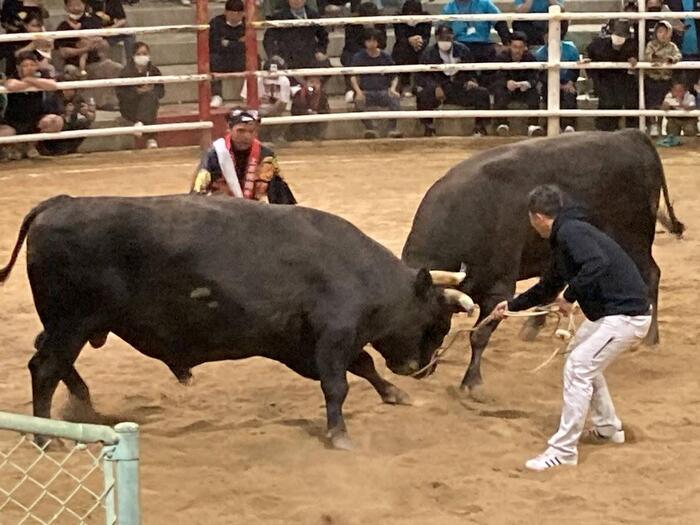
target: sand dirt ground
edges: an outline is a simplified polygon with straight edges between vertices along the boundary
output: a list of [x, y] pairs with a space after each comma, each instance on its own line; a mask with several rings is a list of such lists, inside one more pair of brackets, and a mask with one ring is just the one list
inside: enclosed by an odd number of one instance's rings
[[[103, 349], [85, 348], [77, 363], [100, 413], [141, 424], [143, 521], [146, 525], [207, 524], [409, 524], [700, 523], [700, 371], [697, 341], [700, 324], [697, 305], [700, 216], [700, 151], [681, 148], [661, 152], [677, 213], [689, 228], [683, 241], [659, 234], [654, 253], [662, 269], [660, 324], [662, 344], [622, 356], [607, 373], [613, 397], [628, 431], [629, 443], [618, 447], [581, 447], [580, 466], [542, 475], [523, 472], [522, 463], [540, 450], [559, 420], [561, 359], [535, 375], [527, 371], [547, 357], [557, 343], [543, 336], [535, 344], [518, 341], [519, 321], [509, 320], [494, 335], [482, 368], [490, 398], [485, 404], [456, 398], [448, 391], [461, 380], [468, 357], [465, 339], [459, 339], [435, 375], [421, 381], [391, 376], [375, 353], [383, 374], [414, 396], [415, 407], [385, 406], [368, 384], [353, 377], [345, 411], [355, 450], [347, 453], [325, 447], [323, 398], [318, 384], [302, 379], [277, 363], [260, 359], [204, 365], [194, 370], [194, 385], [181, 387], [164, 365], [143, 356], [112, 335]], [[315, 148], [291, 148], [279, 152], [283, 171], [302, 204], [338, 213], [399, 254], [421, 196], [450, 166], [476, 152], [474, 141], [466, 140], [330, 145], [317, 154]], [[35, 203], [61, 192], [76, 195], [151, 195], [184, 192], [199, 154], [193, 149], [94, 155], [0, 166], [0, 266], [7, 260], [22, 218]], [[32, 341], [40, 329], [22, 261], [0, 293], [0, 409], [30, 413], [30, 380], [26, 365], [33, 352]], [[54, 416], [61, 416], [67, 395], [61, 385], [54, 401]], [[15, 523], [15, 515], [7, 509], [0, 524]], [[0, 433], [0, 449], [9, 443], [8, 433]], [[467, 327], [473, 321], [460, 319], [454, 329]]]

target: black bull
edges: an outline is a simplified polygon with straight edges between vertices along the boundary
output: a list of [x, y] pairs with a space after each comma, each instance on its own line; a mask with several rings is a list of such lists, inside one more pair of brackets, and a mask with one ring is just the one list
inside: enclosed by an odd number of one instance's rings
[[410, 375], [426, 367], [450, 328], [451, 315], [460, 309], [470, 311], [473, 305], [464, 294], [437, 285], [457, 285], [463, 277], [410, 269], [391, 253], [344, 220], [330, 214], [301, 207], [275, 206], [217, 197], [183, 196], [145, 198], [72, 198], [62, 195], [41, 203], [24, 218], [9, 264], [0, 271], [0, 285], [7, 279], [23, 243], [27, 238], [27, 268], [35, 305], [44, 329], [35, 340], [36, 354], [30, 359], [34, 415], [49, 418], [52, 398], [59, 381], [64, 382], [72, 396], [89, 405], [89, 389], [73, 365], [86, 341], [100, 348], [110, 331], [144, 354], [164, 362], [181, 382], [189, 380], [191, 368], [206, 362], [262, 356], [279, 361], [305, 377], [320, 380], [326, 403], [329, 434], [336, 447], [349, 445], [341, 408], [348, 391], [346, 370], [368, 380], [386, 403], [404, 403], [408, 398], [402, 391], [379, 376], [364, 346], [369, 342], [380, 352], [393, 372]]
[[[531, 140], [491, 149], [458, 164], [432, 186], [420, 204], [401, 257], [409, 266], [454, 269], [466, 268], [467, 276], [460, 289], [471, 296], [480, 307], [479, 322], [488, 315], [497, 303], [511, 297], [515, 290], [516, 281], [540, 276], [550, 261], [548, 241], [541, 239], [529, 225], [527, 210], [527, 194], [539, 184], [557, 184], [577, 204], [585, 207], [592, 222], [616, 240], [633, 259], [649, 287], [651, 301], [654, 308], [653, 322], [647, 342], [658, 342], [657, 301], [660, 270], [651, 255], [657, 217], [673, 234], [681, 235], [684, 227], [676, 218], [670, 200], [661, 161], [649, 139], [637, 130], [626, 130], [614, 133], [594, 132]], [[471, 334], [471, 360], [461, 386], [474, 392], [481, 383], [480, 362], [482, 354], [498, 322], [491, 322]], [[659, 213], [659, 199], [662, 191], [668, 215]]]

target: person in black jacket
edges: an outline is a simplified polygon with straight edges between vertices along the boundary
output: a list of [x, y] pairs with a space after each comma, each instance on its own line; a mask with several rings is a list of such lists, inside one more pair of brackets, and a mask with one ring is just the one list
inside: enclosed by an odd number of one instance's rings
[[[122, 117], [135, 125], [155, 125], [160, 102], [165, 93], [163, 84], [145, 84], [140, 86], [124, 86], [116, 88], [119, 101], [119, 107]], [[134, 50], [134, 55], [124, 68], [120, 76], [124, 78], [139, 77], [162, 76], [160, 70], [150, 62], [150, 47], [145, 42], [136, 42]], [[146, 134], [146, 148], [157, 148], [158, 144], [153, 134]]]
[[[422, 72], [417, 75], [417, 110], [434, 110], [442, 104], [452, 104], [474, 109], [488, 111], [490, 107], [489, 91], [479, 85], [475, 71], [439, 71], [437, 72]], [[421, 59], [421, 64], [447, 64], [470, 63], [474, 61], [469, 50], [465, 45], [455, 42], [452, 28], [448, 25], [440, 25], [436, 31], [436, 44], [426, 50]], [[486, 135], [485, 118], [475, 118], [474, 135]], [[436, 132], [431, 118], [421, 119], [425, 129], [425, 136], [433, 136]]]
[[[493, 319], [500, 320], [510, 311], [519, 311], [555, 301], [563, 315], [570, 315], [576, 301], [586, 317], [568, 347], [568, 356], [564, 369], [563, 406], [559, 429], [549, 440], [549, 448], [542, 454], [528, 461], [525, 468], [540, 471], [561, 465], [577, 465], [577, 444], [583, 433], [586, 441], [624, 443], [625, 435], [609, 394], [603, 372], [623, 351], [642, 342], [651, 324], [651, 309], [647, 287], [635, 263], [613, 239], [584, 220], [579, 210], [563, 208], [563, 194], [556, 185], [542, 185], [530, 191], [528, 207], [530, 223], [540, 236], [549, 239], [552, 253], [550, 266], [538, 283], [512, 300], [499, 303], [492, 313]], [[593, 428], [584, 434], [584, 427], [590, 407]]]
[[[121, 0], [87, 0], [87, 6], [90, 13], [101, 21], [104, 28], [118, 28], [127, 26], [126, 14], [123, 7]], [[124, 51], [125, 63], [133, 54], [133, 48], [136, 41], [134, 34], [126, 34], [107, 37], [106, 39], [110, 46], [118, 45], [121, 41], [124, 47]]]
[[[634, 70], [614, 69], [607, 70], [593, 69], [588, 74], [593, 80], [595, 93], [598, 97], [598, 109], [638, 109], [638, 80]], [[629, 21], [625, 19], [618, 19], [613, 22], [611, 36], [596, 36], [587, 48], [587, 55], [591, 61], [628, 62], [634, 66], [637, 62], [638, 48], [636, 40], [632, 38], [632, 34]], [[595, 122], [596, 129], [604, 131], [615, 131], [619, 126], [619, 117], [596, 117]], [[626, 127], [638, 127], [638, 117], [626, 117]]]
[[[364, 45], [366, 34], [365, 26], [361, 24], [350, 24], [345, 26], [345, 34], [344, 45], [340, 59], [343, 66], [348, 67], [352, 64], [353, 56], [366, 47]], [[379, 11], [376, 5], [371, 2], [362, 2], [359, 7], [358, 17], [379, 16]], [[373, 24], [372, 28], [378, 30], [379, 44], [379, 49], [384, 50], [387, 44], [386, 28], [384, 24]], [[351, 84], [350, 75], [344, 75], [346, 96], [345, 97], [347, 103], [351, 103], [354, 98], [354, 92]]]
[[[392, 58], [397, 65], [419, 64], [423, 53], [427, 49], [430, 40], [432, 27], [430, 23], [426, 22], [424, 23], [404, 23], [394, 24], [395, 42], [392, 52]], [[420, 0], [406, 0], [402, 6], [400, 14], [418, 16], [427, 14], [423, 9]], [[399, 73], [399, 83], [397, 90], [401, 93], [411, 86], [411, 73]]]
[[[223, 14], [212, 18], [209, 24], [210, 28], [209, 39], [210, 61], [210, 68], [212, 72], [236, 72], [245, 71], [246, 62], [245, 41], [245, 28], [244, 5], [243, 0], [227, 0], [225, 5]], [[216, 108], [221, 107], [223, 103], [222, 80], [214, 80], [211, 85], [212, 89], [211, 107]]]
[[[681, 31], [679, 26], [674, 26], [674, 41], [682, 51], [684, 61], [695, 61], [700, 60], [700, 19], [686, 19], [679, 21], [684, 24]], [[665, 0], [665, 3], [671, 11], [678, 12], [691, 11], [700, 12], [700, 0]], [[696, 69], [689, 69], [682, 71], [687, 81], [687, 85], [692, 91], [700, 76], [700, 70]], [[690, 3], [690, 9], [687, 7]]]
[[[530, 69], [501, 70], [497, 75], [492, 87], [494, 96], [494, 109], [507, 109], [511, 102], [524, 102], [528, 109], [536, 110], [540, 109], [540, 96], [537, 89], [538, 77], [538, 70]], [[514, 32], [507, 50], [497, 55], [495, 62], [536, 62], [534, 56], [528, 51], [527, 38], [523, 32]], [[544, 131], [538, 124], [538, 117], [528, 117], [528, 136], [538, 136], [543, 135]], [[497, 134], [501, 136], [509, 136], [510, 128], [507, 118], [500, 117], [496, 119], [497, 129]]]
[[[272, 28], [267, 30], [264, 35], [263, 44], [266, 53], [269, 58], [281, 57], [289, 68], [330, 67], [330, 62], [326, 54], [329, 41], [328, 33], [323, 26], [307, 26], [296, 28]], [[269, 19], [274, 20], [313, 19], [320, 17], [317, 12], [305, 5], [305, 0], [288, 0], [288, 6], [274, 13]]]

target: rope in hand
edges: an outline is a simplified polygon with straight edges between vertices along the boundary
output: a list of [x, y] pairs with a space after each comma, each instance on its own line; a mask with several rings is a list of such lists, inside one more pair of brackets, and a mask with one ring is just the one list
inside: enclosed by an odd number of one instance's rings
[[[550, 304], [550, 305], [539, 307], [529, 311], [519, 312], [506, 312], [506, 317], [519, 317], [526, 318], [544, 316], [550, 317], [553, 316], [557, 318], [557, 323], [550, 337], [556, 337], [561, 339], [567, 341], [573, 336], [576, 330], [574, 319], [573, 312], [568, 316], [568, 325], [567, 329], [561, 329], [560, 326], [562, 316], [557, 306]], [[418, 376], [440, 362], [442, 358], [460, 336], [464, 334], [478, 331], [485, 325], [493, 321], [493, 316], [490, 314], [477, 324], [470, 328], [459, 330], [455, 333], [448, 344], [440, 346], [434, 353], [429, 363], [417, 371], [411, 374], [412, 378]], [[546, 366], [561, 352], [561, 348], [555, 348], [554, 352], [542, 363], [528, 372], [535, 373]]]

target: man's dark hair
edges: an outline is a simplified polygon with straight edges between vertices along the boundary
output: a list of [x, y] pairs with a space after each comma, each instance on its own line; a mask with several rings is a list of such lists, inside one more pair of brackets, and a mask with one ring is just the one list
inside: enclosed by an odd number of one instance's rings
[[38, 62], [37, 57], [37, 55], [32, 51], [24, 51], [26, 52], [21, 52], [16, 58], [16, 64], [19, 65], [26, 60], [30, 60], [34, 62]]
[[372, 2], [363, 2], [359, 5], [358, 12], [358, 16], [378, 16], [379, 12], [378, 7]]
[[366, 42], [372, 40], [379, 42], [381, 41], [381, 33], [378, 29], [374, 28], [367, 28], [364, 32], [364, 41]]
[[242, 0], [227, 0], [225, 4], [225, 11], [233, 11], [237, 12], [244, 11], [244, 4]]
[[558, 186], [551, 184], [536, 186], [528, 195], [528, 211], [531, 213], [539, 213], [552, 218], [557, 217], [563, 206], [563, 194]]
[[[64, 0], [64, 6], [68, 4], [70, 0]], [[84, 4], [86, 4], [86, 0], [79, 0]]]
[[527, 36], [524, 32], [519, 31], [515, 31], [511, 34], [510, 38], [510, 42], [517, 41], [521, 41], [525, 43], [527, 45], [528, 41]]

